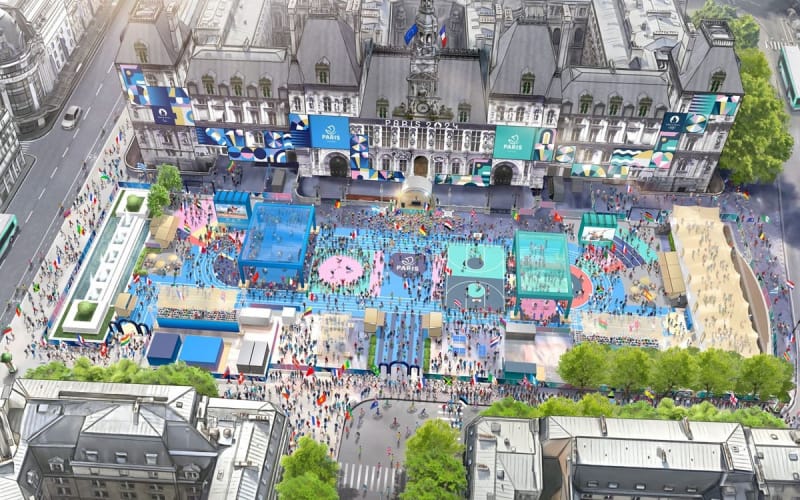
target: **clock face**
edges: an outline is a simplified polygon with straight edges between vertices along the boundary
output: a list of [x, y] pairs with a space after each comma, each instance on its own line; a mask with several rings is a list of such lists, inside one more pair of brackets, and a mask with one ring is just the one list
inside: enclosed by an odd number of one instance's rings
[[417, 104], [417, 112], [423, 114], [428, 112], [430, 108], [428, 104], [424, 102]]

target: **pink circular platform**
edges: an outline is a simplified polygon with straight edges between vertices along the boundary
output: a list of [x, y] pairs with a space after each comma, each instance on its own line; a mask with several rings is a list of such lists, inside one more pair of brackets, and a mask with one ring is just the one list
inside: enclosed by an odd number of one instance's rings
[[362, 277], [364, 273], [363, 265], [352, 257], [346, 256], [333, 256], [323, 261], [318, 268], [319, 279], [332, 287], [352, 285]]

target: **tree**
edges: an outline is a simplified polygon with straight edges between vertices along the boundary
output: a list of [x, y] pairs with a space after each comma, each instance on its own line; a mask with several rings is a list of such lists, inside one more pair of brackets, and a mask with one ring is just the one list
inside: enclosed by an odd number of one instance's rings
[[94, 364], [86, 357], [81, 357], [76, 360], [72, 368], [68, 368], [62, 361], [56, 361], [28, 370], [24, 378], [44, 380], [58, 380], [165, 385], [191, 386], [201, 395], [212, 397], [219, 397], [217, 382], [211, 374], [196, 367], [192, 367], [180, 362], [161, 366], [156, 369], [144, 368], [129, 360], [124, 359], [105, 368]]
[[539, 405], [539, 409], [543, 417], [544, 416], [580, 416], [579, 409], [577, 402], [568, 398], [558, 396], [560, 397], [551, 397]]
[[762, 400], [766, 400], [770, 397], [782, 395], [786, 387], [791, 387], [791, 366], [786, 361], [767, 354], [759, 354], [743, 360], [740, 375], [736, 388], [737, 393], [757, 396]]
[[768, 80], [743, 73], [741, 77], [745, 94], [738, 111], [734, 125], [727, 140], [719, 162], [720, 168], [731, 171], [731, 180], [735, 183], [772, 182], [781, 173], [784, 163], [791, 157], [794, 141], [788, 130], [788, 117], [784, 104]]
[[164, 213], [164, 208], [170, 204], [170, 195], [168, 190], [163, 186], [157, 183], [151, 185], [148, 196], [148, 206], [151, 217], [161, 217]]
[[697, 358], [696, 387], [713, 394], [719, 395], [734, 388], [738, 374], [738, 368], [741, 363], [741, 356], [735, 353], [712, 348], [697, 354]]
[[591, 393], [583, 396], [577, 404], [578, 415], [594, 417], [605, 416], [612, 417], [615, 413], [615, 407], [607, 397], [600, 393]]
[[408, 476], [408, 483], [405, 490], [401, 495], [402, 500], [433, 499], [456, 499], [461, 498], [466, 487], [466, 471], [461, 458], [464, 447], [459, 441], [459, 432], [441, 419], [427, 420], [406, 443], [406, 468]]
[[637, 390], [646, 386], [649, 382], [650, 370], [650, 365], [652, 361], [652, 354], [647, 350], [641, 348], [628, 346], [624, 346], [612, 352], [608, 376], [608, 384], [615, 388], [623, 390], [625, 397], [629, 396], [632, 390]]
[[573, 347], [560, 356], [557, 372], [564, 381], [580, 389], [596, 388], [603, 383], [608, 354], [608, 348], [603, 345], [590, 342], [584, 342]]
[[655, 357], [655, 362], [652, 369], [651, 380], [651, 385], [655, 391], [661, 394], [667, 394], [673, 390], [688, 387], [692, 384], [695, 379], [696, 369], [696, 362], [688, 350], [675, 347], [673, 347], [665, 351], [659, 352]]
[[163, 186], [171, 194], [173, 194], [181, 192], [183, 188], [183, 183], [179, 169], [175, 166], [166, 164], [163, 164], [158, 167], [158, 171], [156, 184]]
[[282, 483], [288, 479], [301, 477], [307, 473], [311, 473], [321, 482], [335, 488], [339, 469], [338, 464], [328, 456], [328, 450], [325, 444], [317, 442], [309, 436], [303, 436], [298, 441], [297, 447], [292, 454], [282, 457], [281, 462], [284, 471]]
[[318, 476], [311, 472], [307, 472], [299, 476], [288, 478], [284, 477], [282, 481], [277, 484], [275, 488], [278, 493], [279, 500], [338, 500], [339, 496], [335, 487], [320, 480]]
[[541, 412], [535, 407], [528, 405], [509, 396], [501, 400], [495, 402], [487, 409], [482, 412], [483, 416], [506, 417], [529, 418], [535, 418], [541, 416]]
[[762, 51], [756, 48], [737, 50], [737, 54], [740, 60], [740, 73], [749, 75], [756, 78], [762, 78], [768, 80], [771, 78], [772, 72], [767, 59]]
[[699, 9], [693, 12], [691, 16], [692, 21], [695, 26], [699, 27], [702, 20], [726, 20], [734, 36], [736, 49], [757, 48], [760, 34], [759, 25], [753, 16], [749, 14], [739, 16], [735, 8], [731, 6], [718, 4], [713, 0], [706, 0], [705, 4]]

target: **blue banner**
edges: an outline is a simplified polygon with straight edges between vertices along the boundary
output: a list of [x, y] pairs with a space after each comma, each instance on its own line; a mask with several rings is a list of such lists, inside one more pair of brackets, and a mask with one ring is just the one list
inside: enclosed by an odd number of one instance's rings
[[349, 126], [349, 118], [338, 116], [316, 115], [309, 115], [311, 134], [311, 143], [312, 147], [326, 149], [335, 149], [349, 151], [351, 146], [351, 136]]
[[415, 24], [413, 24], [404, 35], [405, 44], [408, 45], [412, 41], [414, 37], [418, 32], [418, 26]]

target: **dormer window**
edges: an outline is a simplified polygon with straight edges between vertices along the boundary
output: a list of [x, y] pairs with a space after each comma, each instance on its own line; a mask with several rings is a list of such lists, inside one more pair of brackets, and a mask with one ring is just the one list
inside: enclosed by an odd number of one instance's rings
[[711, 78], [710, 87], [710, 92], [715, 93], [719, 92], [721, 88], [724, 83], [726, 76], [725, 72], [719, 71], [713, 74]]
[[135, 42], [134, 45], [134, 49], [137, 59], [140, 64], [148, 64], [148, 49], [146, 45], [142, 42]]
[[216, 88], [213, 76], [206, 75], [202, 77], [201, 81], [206, 94], [212, 95], [216, 94], [215, 93]]
[[535, 81], [535, 78], [533, 74], [529, 72], [525, 72], [522, 76], [521, 80], [520, 93], [524, 95], [529, 95], [533, 93], [533, 89]]
[[97, 462], [98, 460], [98, 453], [97, 451], [89, 450], [85, 450], [84, 453], [86, 460], [90, 462]]
[[584, 95], [580, 97], [579, 106], [579, 112], [582, 114], [588, 114], [590, 109], [593, 102], [593, 99], [591, 95]]
[[146, 465], [150, 466], [154, 466], [158, 464], [157, 463], [158, 455], [155, 453], [145, 453], [145, 455]]
[[376, 103], [376, 111], [379, 118], [387, 118], [388, 114], [389, 103], [387, 99], [378, 99]]
[[234, 96], [239, 97], [243, 97], [243, 82], [242, 78], [238, 77], [233, 77], [230, 82], [232, 91]]
[[639, 101], [638, 113], [638, 117], [645, 117], [649, 114], [652, 103], [652, 99], [645, 97]]
[[471, 105], [464, 103], [458, 105], [457, 113], [458, 111], [458, 122], [465, 123], [469, 121], [470, 117], [471, 109]]
[[315, 65], [315, 70], [317, 83], [324, 84], [328, 84], [330, 79], [330, 65], [327, 59], [322, 58], [324, 59]]
[[270, 79], [266, 78], [261, 78], [259, 81], [259, 87], [262, 98], [272, 98], [272, 90], [271, 92], [272, 83]]
[[47, 461], [51, 472], [64, 472], [64, 460], [60, 457], [55, 457]]
[[608, 114], [611, 116], [618, 116], [622, 107], [623, 102], [622, 98], [618, 96], [613, 96], [609, 101], [609, 109]]

